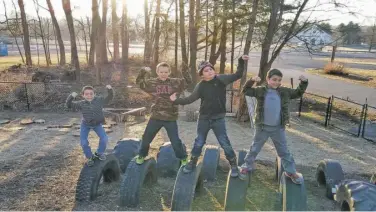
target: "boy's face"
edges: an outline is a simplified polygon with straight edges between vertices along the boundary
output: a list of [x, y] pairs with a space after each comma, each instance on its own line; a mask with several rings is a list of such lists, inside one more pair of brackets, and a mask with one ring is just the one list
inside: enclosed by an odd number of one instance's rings
[[88, 89], [84, 90], [84, 91], [82, 95], [84, 99], [88, 101], [92, 101], [94, 97], [94, 95], [95, 95], [93, 90], [89, 89]]
[[208, 81], [212, 80], [215, 76], [216, 73], [215, 72], [213, 68], [209, 66], [205, 67], [202, 71], [202, 76], [203, 80]]
[[157, 72], [158, 78], [164, 81], [169, 77], [170, 71], [168, 67], [164, 67], [162, 66], [158, 68]]
[[273, 76], [269, 78], [267, 76], [267, 80], [268, 86], [274, 89], [279, 88], [277, 87], [281, 86], [282, 77], [275, 75], [273, 75]]

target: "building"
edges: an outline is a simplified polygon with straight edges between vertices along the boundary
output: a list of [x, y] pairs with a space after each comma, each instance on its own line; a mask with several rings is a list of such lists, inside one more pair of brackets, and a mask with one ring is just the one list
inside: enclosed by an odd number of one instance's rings
[[322, 29], [318, 26], [316, 25], [312, 25], [312, 26], [305, 29], [290, 40], [290, 44], [295, 44], [299, 46], [304, 46], [308, 45], [310, 48], [321, 47], [319, 48], [332, 44], [334, 40], [333, 39], [332, 33], [326, 31]]

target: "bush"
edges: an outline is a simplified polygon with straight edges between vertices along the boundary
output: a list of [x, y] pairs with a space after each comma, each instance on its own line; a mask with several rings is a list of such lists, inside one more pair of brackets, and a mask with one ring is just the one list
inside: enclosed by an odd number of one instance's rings
[[345, 68], [343, 64], [341, 63], [329, 63], [325, 65], [324, 69], [324, 73], [328, 74], [335, 75], [347, 76], [348, 74], [348, 73]]

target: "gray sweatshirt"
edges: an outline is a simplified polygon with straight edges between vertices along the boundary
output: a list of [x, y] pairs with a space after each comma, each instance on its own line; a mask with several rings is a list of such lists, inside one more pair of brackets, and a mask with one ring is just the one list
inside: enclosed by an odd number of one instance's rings
[[277, 91], [277, 90], [269, 88], [265, 96], [264, 107], [264, 124], [270, 126], [279, 126], [281, 122], [281, 99]]

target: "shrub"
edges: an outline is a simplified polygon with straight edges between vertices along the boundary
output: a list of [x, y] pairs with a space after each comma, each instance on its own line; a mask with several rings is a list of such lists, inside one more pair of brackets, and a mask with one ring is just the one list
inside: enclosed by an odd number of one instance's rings
[[347, 76], [348, 74], [348, 73], [345, 68], [343, 64], [341, 63], [337, 63], [333, 62], [335, 63], [329, 63], [325, 65], [324, 69], [324, 73], [328, 74], [335, 75]]

